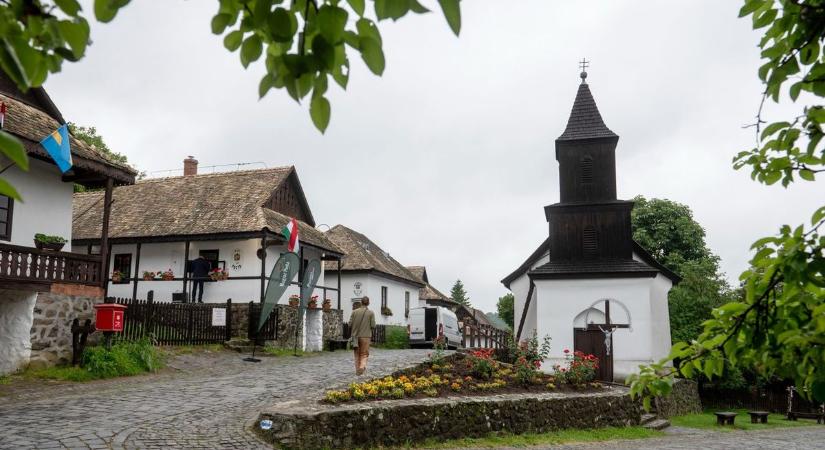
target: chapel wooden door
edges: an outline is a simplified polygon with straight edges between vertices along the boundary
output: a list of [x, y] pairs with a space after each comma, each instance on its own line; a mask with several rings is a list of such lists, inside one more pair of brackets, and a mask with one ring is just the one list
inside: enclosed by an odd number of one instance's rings
[[611, 354], [607, 356], [607, 350], [605, 344], [605, 337], [603, 332], [598, 329], [594, 329], [574, 328], [574, 350], [589, 354], [595, 355], [599, 361], [599, 367], [595, 378], [600, 381], [604, 381], [613, 382], [613, 377], [612, 336], [610, 337], [611, 347]]

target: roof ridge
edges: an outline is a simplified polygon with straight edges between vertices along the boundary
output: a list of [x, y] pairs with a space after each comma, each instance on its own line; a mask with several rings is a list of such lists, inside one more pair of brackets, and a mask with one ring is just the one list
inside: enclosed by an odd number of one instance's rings
[[293, 165], [286, 166], [282, 166], [260, 169], [236, 170], [232, 171], [220, 172], [206, 173], [191, 175], [186, 175], [152, 178], [148, 178], [136, 181], [136, 184], [140, 184], [154, 182], [159, 182], [168, 180], [179, 179], [204, 178], [247, 174], [256, 173], [273, 172], [287, 170], [294, 170], [295, 166]]

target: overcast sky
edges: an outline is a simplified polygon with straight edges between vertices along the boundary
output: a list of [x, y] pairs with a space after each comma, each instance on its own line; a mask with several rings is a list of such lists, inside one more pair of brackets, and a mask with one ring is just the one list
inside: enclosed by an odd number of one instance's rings
[[[497, 298], [508, 291], [498, 281], [517, 267], [547, 235], [543, 206], [559, 201], [558, 166], [554, 158], [554, 140], [564, 129], [579, 82], [577, 60], [591, 59], [588, 81], [606, 124], [620, 137], [617, 153], [618, 197], [628, 199], [638, 194], [674, 200], [691, 206], [730, 280], [747, 267], [750, 243], [785, 223], [806, 222], [825, 194], [825, 183], [766, 188], [750, 180], [749, 173], [731, 169], [731, 156], [753, 144], [753, 132], [741, 128], [753, 118], [759, 102], [757, 34], [750, 29], [750, 20], [737, 19], [739, 1], [511, 1], [475, 0], [462, 2], [463, 25], [460, 39], [453, 36], [440, 13], [381, 23], [387, 66], [383, 77], [374, 77], [354, 54], [349, 88], [345, 93], [331, 84], [332, 120], [325, 136], [315, 131], [304, 106], [297, 105], [284, 92], [273, 91], [261, 101], [256, 97], [261, 65], [245, 70], [210, 31], [209, 21], [218, 7], [215, 1], [134, 1], [109, 25], [92, 24], [92, 43], [86, 58], [50, 78], [46, 87], [68, 121], [95, 126], [109, 145], [151, 176], [170, 176], [156, 171], [181, 168], [186, 155], [194, 155], [203, 166], [261, 161], [268, 167], [295, 164], [317, 223], [344, 224], [368, 236], [404, 265], [426, 265], [431, 282], [446, 294], [457, 277], [464, 282], [472, 303], [486, 311], [494, 310]], [[773, 107], [769, 111], [774, 119], [793, 108]]]

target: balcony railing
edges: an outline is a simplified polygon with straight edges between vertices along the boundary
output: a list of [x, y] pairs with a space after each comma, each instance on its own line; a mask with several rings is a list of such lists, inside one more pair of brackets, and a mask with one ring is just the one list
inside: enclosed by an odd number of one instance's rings
[[89, 285], [100, 285], [101, 260], [99, 256], [75, 254], [66, 252], [44, 251], [35, 248], [4, 244], [0, 244], [0, 281], [11, 281], [37, 283], [73, 283]]

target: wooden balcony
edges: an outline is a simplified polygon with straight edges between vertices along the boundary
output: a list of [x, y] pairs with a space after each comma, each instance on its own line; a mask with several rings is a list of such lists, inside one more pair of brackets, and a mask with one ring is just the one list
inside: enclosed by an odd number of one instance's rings
[[94, 255], [86, 255], [64, 252], [42, 251], [35, 248], [4, 244], [0, 243], [0, 287], [7, 284], [11, 287], [17, 285], [48, 285], [52, 283], [65, 283], [101, 286], [101, 257]]

